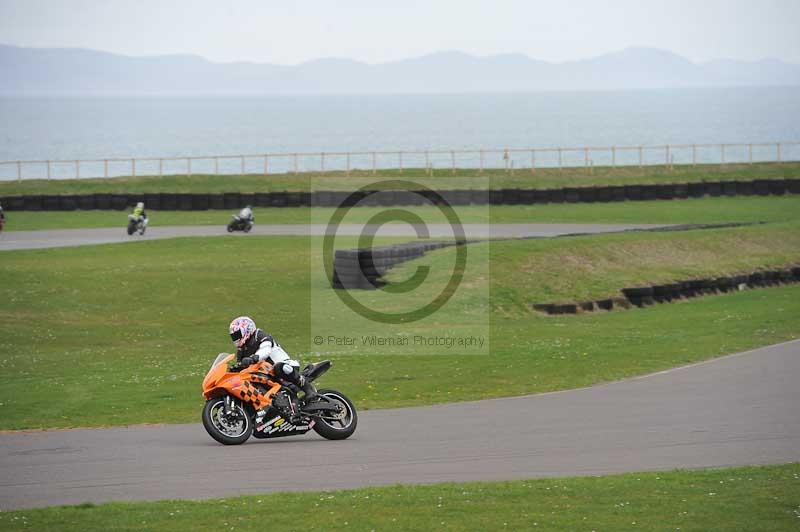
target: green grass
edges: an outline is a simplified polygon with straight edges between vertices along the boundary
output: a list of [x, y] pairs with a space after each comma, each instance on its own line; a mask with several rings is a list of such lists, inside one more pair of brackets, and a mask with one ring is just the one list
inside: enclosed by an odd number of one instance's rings
[[491, 273], [493, 278], [505, 280], [493, 293], [493, 304], [509, 309], [526, 307], [530, 302], [578, 301], [620, 296], [620, 288], [657, 284], [664, 282], [747, 273], [764, 268], [776, 268], [800, 264], [800, 222], [787, 222], [730, 229], [651, 233], [645, 236], [620, 233], [593, 237], [576, 237], [568, 239], [542, 239], [496, 242], [491, 244]]
[[[3, 252], [0, 268], [0, 429], [115, 425], [148, 422], [196, 422], [203, 402], [199, 386], [213, 356], [230, 348], [227, 323], [236, 315], [250, 314], [303, 361], [330, 358], [336, 363], [322, 384], [343, 389], [363, 409], [448, 402], [573, 388], [655, 371], [800, 336], [800, 286], [761, 289], [639, 310], [548, 318], [528, 309], [527, 302], [555, 297], [571, 299], [665, 276], [732, 272], [760, 265], [783, 265], [800, 260], [800, 239], [797, 222], [732, 229], [659, 234], [641, 233], [469, 245], [468, 266], [462, 286], [442, 309], [422, 321], [394, 325], [371, 322], [346, 308], [321, 274], [320, 238], [272, 237], [180, 239], [73, 248]], [[436, 265], [423, 288], [405, 296], [363, 291], [355, 297], [374, 308], [400, 312], [428, 299], [444, 285], [451, 247], [399, 268], [392, 276], [398, 279], [420, 264]], [[483, 337], [490, 343], [484, 348], [410, 346], [376, 347], [363, 343], [371, 335], [394, 338], [415, 336]], [[352, 346], [337, 345], [326, 338], [347, 336], [355, 338]], [[46, 394], [30, 394], [47, 373]], [[484, 355], [490, 353], [497, 363], [487, 367]], [[657, 260], [649, 261], [648, 249], [658, 251]], [[311, 341], [317, 334], [326, 340], [320, 346]], [[344, 240], [336, 248], [355, 243]]]
[[482, 174], [476, 169], [457, 169], [455, 173], [448, 169], [437, 169], [429, 176], [423, 169], [381, 170], [374, 175], [369, 171], [353, 171], [349, 177], [342, 172], [256, 175], [211, 175], [205, 174], [134, 177], [46, 180], [28, 180], [0, 182], [0, 196], [31, 194], [65, 194], [167, 192], [185, 193], [246, 192], [325, 190], [353, 190], [382, 179], [411, 179], [436, 189], [493, 188], [553, 188], [599, 184], [613, 184], [691, 182], [705, 180], [740, 180], [795, 177], [800, 169], [800, 163], [758, 163], [756, 164], [677, 166], [615, 167], [596, 167], [590, 172], [583, 168], [537, 169], [534, 175], [528, 170], [517, 170], [512, 173], [501, 170], [487, 170]]
[[98, 530], [262, 530], [278, 526], [286, 530], [482, 530], [612, 531], [632, 530], [713, 532], [734, 530], [783, 531], [796, 530], [800, 521], [800, 464], [690, 471], [651, 472], [595, 477], [537, 479], [506, 482], [452, 483], [423, 486], [397, 486], [350, 490], [271, 494], [200, 501], [174, 501], [68, 506], [0, 513], [0, 528], [7, 530], [52, 530], [75, 531]]
[[[792, 220], [800, 218], [800, 196], [778, 197], [740, 197], [691, 199], [676, 201], [652, 201], [588, 204], [552, 204], [521, 206], [458, 206], [455, 210], [463, 223], [650, 223], [663, 224], [780, 221]], [[126, 214], [120, 211], [29, 212], [8, 212], [7, 231], [78, 228], [121, 227], [127, 222]], [[319, 207], [306, 208], [257, 208], [253, 210], [259, 224], [285, 224], [328, 223], [335, 209]], [[226, 225], [233, 211], [149, 211], [152, 226], [193, 225]], [[361, 207], [352, 210], [351, 222], [365, 222], [378, 213], [385, 211], [386, 207]], [[434, 207], [401, 207], [427, 220], [439, 220], [439, 209]]]

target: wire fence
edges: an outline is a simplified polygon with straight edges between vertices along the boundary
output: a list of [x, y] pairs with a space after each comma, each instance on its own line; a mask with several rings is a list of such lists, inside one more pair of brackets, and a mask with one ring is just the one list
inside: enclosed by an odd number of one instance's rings
[[166, 157], [118, 157], [98, 159], [0, 161], [0, 180], [51, 179], [67, 179], [178, 175], [255, 175], [339, 172], [348, 175], [354, 172], [376, 173], [380, 170], [393, 169], [401, 172], [419, 168], [430, 174], [469, 172], [482, 173], [489, 170], [524, 171], [535, 174], [538, 169], [582, 169], [590, 173], [595, 166], [612, 167], [630, 167], [714, 164], [718, 165], [800, 161], [800, 142], [762, 143], [686, 144], [646, 146], [462, 149], [357, 151], [351, 152], [308, 152]]

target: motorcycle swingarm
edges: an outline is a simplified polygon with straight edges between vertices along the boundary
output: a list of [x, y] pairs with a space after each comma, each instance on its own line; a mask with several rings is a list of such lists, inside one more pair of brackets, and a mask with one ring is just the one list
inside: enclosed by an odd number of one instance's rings
[[339, 412], [338, 405], [328, 402], [323, 402], [314, 402], [302, 408], [302, 411], [306, 413], [327, 412]]

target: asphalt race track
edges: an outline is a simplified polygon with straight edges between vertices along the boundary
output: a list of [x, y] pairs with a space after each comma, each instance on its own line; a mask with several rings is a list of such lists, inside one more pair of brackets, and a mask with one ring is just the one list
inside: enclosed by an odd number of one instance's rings
[[183, 425], [0, 433], [0, 509], [121, 500], [198, 499], [275, 491], [343, 488], [401, 483], [514, 479], [548, 476], [591, 475], [631, 471], [800, 462], [800, 340], [794, 341], [642, 377], [583, 389], [539, 395], [425, 407], [362, 412], [357, 433], [347, 441], [326, 441], [315, 434], [274, 440], [250, 440], [240, 447], [219, 446], [206, 434], [199, 420], [202, 402], [198, 400], [198, 423]]
[[[28, 231], [7, 231], [0, 234], [0, 250], [31, 249], [114, 243], [182, 237], [231, 236], [245, 237], [244, 233], [236, 232], [229, 235], [224, 226], [185, 226], [163, 227], [148, 227], [145, 236], [127, 236], [124, 227], [114, 228], [72, 229]], [[462, 224], [467, 238], [549, 237], [577, 233], [596, 233], [615, 232], [634, 229], [650, 229], [671, 226], [647, 224]], [[250, 234], [261, 235], [293, 235], [297, 236], [324, 235], [328, 226], [324, 224], [275, 224], [271, 225], [256, 225]], [[417, 237], [415, 227], [405, 224], [389, 224], [382, 226], [378, 236]], [[451, 226], [447, 224], [427, 224], [426, 227], [431, 238], [452, 238], [453, 233]], [[336, 235], [359, 235], [366, 227], [377, 230], [377, 226], [367, 226], [363, 224], [341, 224]]]

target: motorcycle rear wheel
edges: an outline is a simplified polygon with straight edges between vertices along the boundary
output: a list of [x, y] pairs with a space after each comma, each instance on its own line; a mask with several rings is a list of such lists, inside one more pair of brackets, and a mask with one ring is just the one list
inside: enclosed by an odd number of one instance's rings
[[230, 422], [223, 418], [224, 413], [225, 397], [221, 396], [208, 400], [205, 405], [203, 410], [202, 417], [203, 426], [211, 437], [220, 443], [227, 445], [238, 445], [243, 443], [251, 436], [253, 429], [252, 419], [248, 411], [237, 401], [234, 406], [236, 417], [238, 422], [236, 427], [232, 427]]
[[351, 401], [342, 393], [331, 389], [320, 389], [316, 393], [341, 404], [344, 408], [343, 417], [340, 419], [332, 419], [333, 416], [327, 413], [321, 413], [317, 421], [313, 426], [313, 430], [323, 437], [330, 440], [338, 440], [345, 439], [352, 435], [356, 429], [358, 418], [355, 407]]

